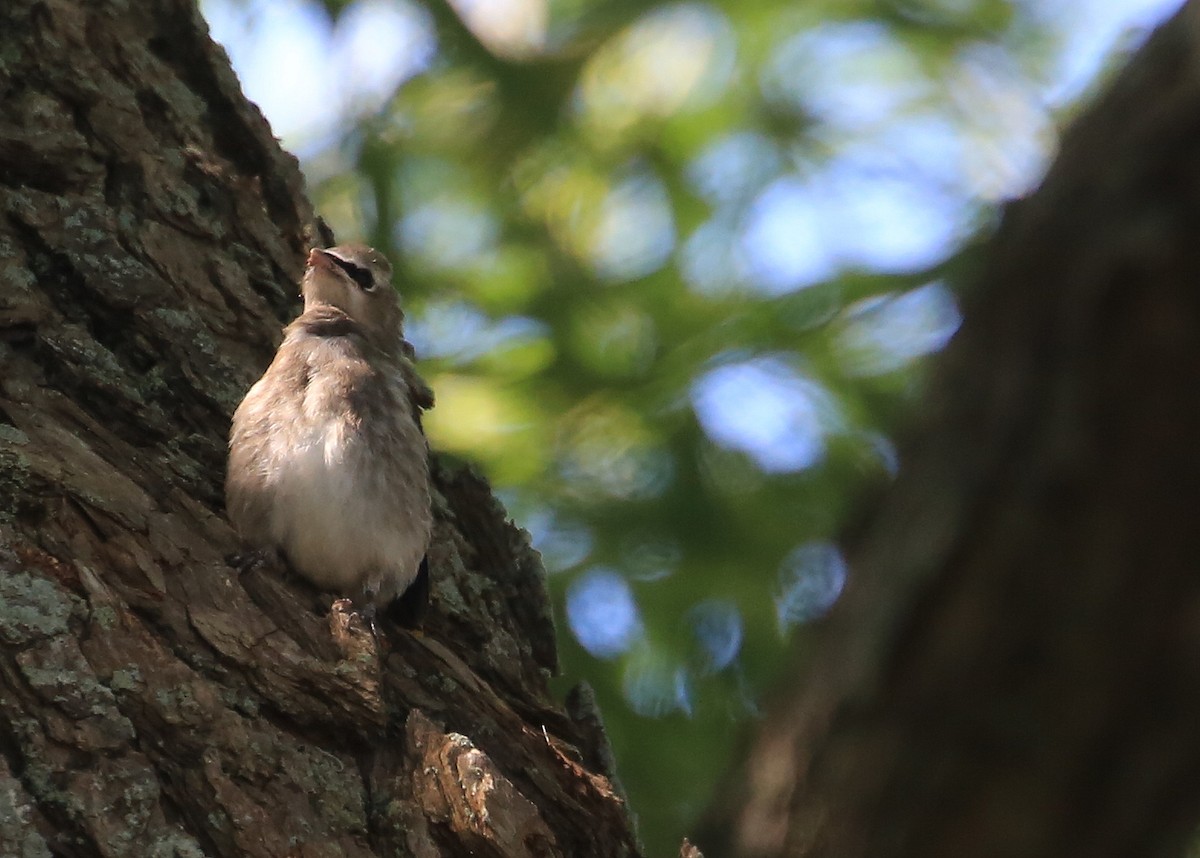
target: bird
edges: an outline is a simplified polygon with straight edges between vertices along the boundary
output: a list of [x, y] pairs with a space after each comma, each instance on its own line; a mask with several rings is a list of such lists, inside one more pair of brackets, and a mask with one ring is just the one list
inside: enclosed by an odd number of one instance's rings
[[301, 284], [303, 311], [284, 331], [284, 338], [267, 370], [248, 392], [232, 416], [225, 493], [228, 516], [244, 542], [260, 557], [280, 555], [296, 573], [321, 589], [346, 596], [372, 620], [424, 573], [432, 526], [428, 446], [420, 423], [420, 410], [432, 407], [432, 395], [413, 367], [411, 347], [403, 339], [403, 314], [386, 257], [364, 245], [344, 245], [310, 251]]

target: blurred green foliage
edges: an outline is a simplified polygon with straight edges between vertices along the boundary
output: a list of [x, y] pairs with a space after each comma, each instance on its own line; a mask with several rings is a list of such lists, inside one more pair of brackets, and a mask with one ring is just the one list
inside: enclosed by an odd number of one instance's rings
[[[987, 231], [997, 199], [1031, 182], [1052, 143], [1055, 104], [1043, 98], [1064, 38], [1051, 16], [1002, 0], [832, 0], [678, 3], [625, 0], [411, 0], [405, 7], [436, 41], [436, 51], [378, 108], [360, 112], [308, 149], [304, 161], [317, 207], [341, 237], [364, 237], [395, 260], [414, 339], [439, 403], [426, 422], [435, 447], [477, 461], [544, 554], [556, 599], [565, 688], [584, 677], [596, 688], [648, 854], [673, 854], [729, 762], [735, 738], [778, 673], [790, 627], [820, 614], [836, 595], [843, 570], [833, 545], [864, 482], [886, 480], [897, 464], [891, 439], [920, 384], [919, 356], [937, 349], [957, 324], [954, 294], [974, 259], [971, 238]], [[331, 22], [357, 4], [326, 2]]]

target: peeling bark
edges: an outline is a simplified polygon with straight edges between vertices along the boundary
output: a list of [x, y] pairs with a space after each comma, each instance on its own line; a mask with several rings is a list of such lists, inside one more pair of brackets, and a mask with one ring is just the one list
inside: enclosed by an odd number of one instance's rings
[[715, 854], [895, 857], [1077, 856], [1181, 856], [1200, 818], [1200, 341], [1200, 7], [1192, 1], [1151, 39], [1102, 100], [1072, 127], [1042, 187], [1009, 210], [966, 308], [966, 322], [941, 363], [932, 417], [854, 555], [854, 575], [841, 604], [814, 637], [814, 651], [768, 717], [724, 806], [725, 827], [698, 840]]
[[435, 535], [431, 551], [432, 604], [424, 635], [395, 634], [382, 644], [304, 583], [257, 570], [240, 576], [223, 561], [238, 546], [223, 513], [221, 492], [229, 414], [274, 353], [281, 327], [297, 310], [296, 282], [316, 231], [295, 162], [278, 148], [264, 120], [247, 102], [190, 0], [8, 0], [0, 10], [0, 370], [0, 855], [151, 856], [618, 856], [638, 854], [623, 803], [610, 782], [605, 744], [591, 717], [570, 718], [550, 696], [545, 682], [556, 668], [553, 627], [541, 563], [483, 481], [468, 471], [436, 464]]

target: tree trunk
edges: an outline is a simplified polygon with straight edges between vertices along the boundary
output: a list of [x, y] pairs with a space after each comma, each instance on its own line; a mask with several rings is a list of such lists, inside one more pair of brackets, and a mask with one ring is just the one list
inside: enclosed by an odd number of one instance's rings
[[259, 113], [243, 99], [223, 52], [212, 44], [192, 0], [6, 0], [0, 8], [0, 531], [0, 854], [30, 856], [364, 856], [368, 855], [613, 856], [637, 854], [624, 807], [608, 779], [603, 734], [583, 692], [569, 716], [553, 703], [545, 683], [557, 665], [552, 624], [540, 561], [479, 477], [437, 464], [431, 613], [423, 636], [400, 633], [381, 643], [304, 584], [259, 571], [238, 575], [223, 559], [238, 547], [223, 514], [221, 492], [229, 414], [272, 355], [281, 324], [297, 312], [296, 282], [315, 231], [295, 162], [280, 151]]
[[965, 324], [939, 366], [931, 419], [853, 557], [853, 582], [754, 742], [743, 775], [726, 799], [725, 829], [698, 840], [713, 855], [960, 858], [964, 856], [1180, 856], [1200, 816], [1200, 215], [1200, 7], [1193, 1], [1153, 37], [1103, 99], [1072, 127], [1041, 189], [1009, 209], [968, 300]]

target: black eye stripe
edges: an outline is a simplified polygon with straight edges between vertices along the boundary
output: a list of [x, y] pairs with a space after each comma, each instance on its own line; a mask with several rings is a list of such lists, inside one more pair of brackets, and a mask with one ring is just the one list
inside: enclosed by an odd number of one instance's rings
[[339, 257], [329, 254], [329, 258], [339, 267], [361, 288], [365, 291], [371, 291], [374, 287], [374, 283], [370, 272], [366, 269], [356, 265]]

